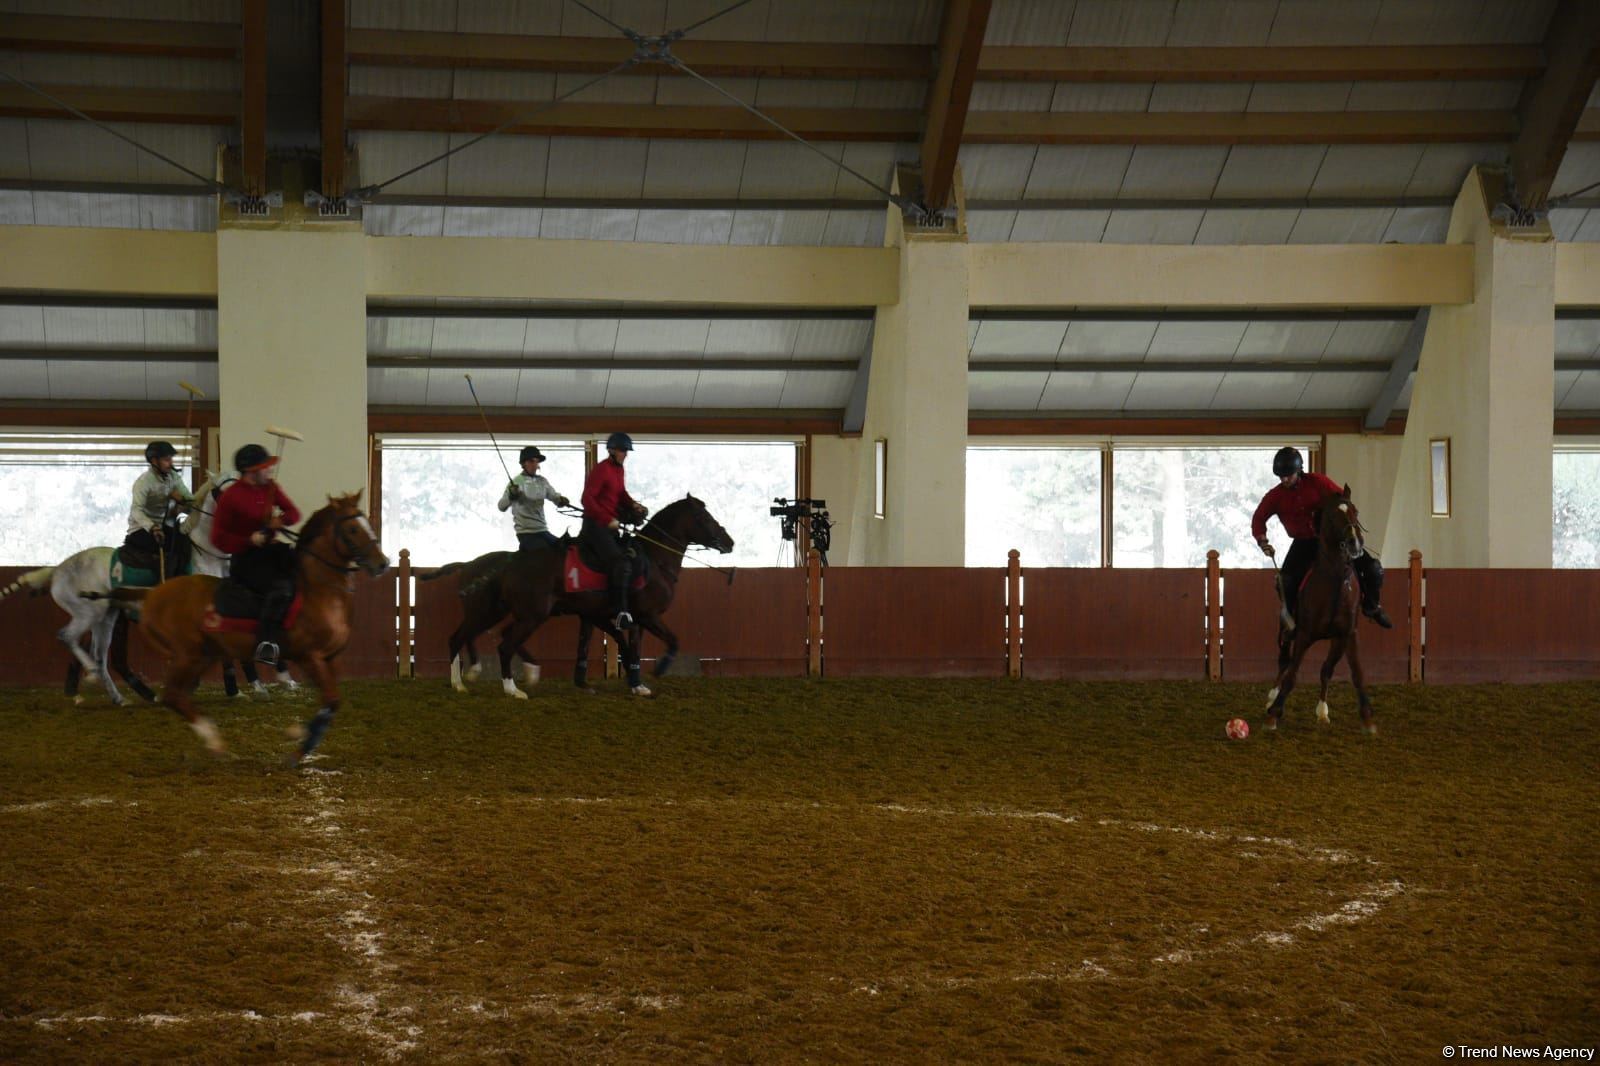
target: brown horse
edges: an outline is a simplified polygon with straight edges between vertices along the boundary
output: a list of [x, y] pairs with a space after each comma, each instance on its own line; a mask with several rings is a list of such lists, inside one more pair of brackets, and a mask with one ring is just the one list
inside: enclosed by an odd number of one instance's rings
[[625, 634], [611, 624], [609, 595], [603, 590], [572, 593], [565, 590], [564, 551], [551, 549], [517, 554], [497, 574], [472, 586], [463, 596], [464, 620], [450, 638], [450, 657], [456, 663], [463, 647], [510, 612], [514, 620], [503, 630], [499, 648], [503, 691], [517, 698], [527, 698], [512, 679], [511, 658], [534, 631], [551, 615], [576, 615], [581, 622], [574, 682], [587, 691], [587, 650], [593, 628], [598, 628], [616, 640], [628, 673], [629, 690], [636, 696], [652, 695], [640, 678], [639, 644], [641, 628], [657, 636], [667, 647], [654, 668], [658, 676], [668, 669], [679, 648], [678, 638], [660, 619], [672, 603], [685, 549], [696, 544], [726, 553], [731, 552], [735, 541], [697, 498], [688, 496], [665, 507], [644, 526], [633, 542], [648, 563], [646, 586], [633, 591], [630, 600], [635, 625]]
[[1319, 543], [1317, 557], [1300, 591], [1292, 637], [1280, 641], [1280, 673], [1268, 699], [1267, 730], [1276, 730], [1303, 657], [1317, 640], [1328, 639], [1331, 648], [1321, 670], [1321, 687], [1317, 713], [1319, 722], [1328, 722], [1327, 688], [1339, 658], [1348, 654], [1351, 677], [1358, 696], [1363, 729], [1370, 735], [1377, 733], [1359, 654], [1357, 623], [1359, 618], [1360, 586], [1353, 564], [1365, 551], [1357, 509], [1352, 502], [1348, 484], [1341, 493], [1327, 495], [1316, 510]]
[[[359, 505], [359, 494], [329, 498], [329, 504], [312, 514], [300, 531], [295, 554], [297, 589], [303, 598], [301, 608], [282, 645], [284, 658], [299, 664], [322, 695], [322, 707], [304, 729], [294, 762], [310, 754], [321, 740], [339, 705], [338, 679], [334, 661], [349, 641], [353, 607], [352, 571], [360, 567], [377, 576], [390, 565]], [[254, 632], [216, 632], [205, 629], [204, 618], [212, 609], [219, 579], [207, 576], [173, 578], [141, 595], [141, 614], [146, 633], [170, 657], [161, 701], [181, 715], [214, 753], [226, 750], [214, 723], [194, 709], [191, 696], [202, 674], [220, 659], [250, 660], [257, 640]]]

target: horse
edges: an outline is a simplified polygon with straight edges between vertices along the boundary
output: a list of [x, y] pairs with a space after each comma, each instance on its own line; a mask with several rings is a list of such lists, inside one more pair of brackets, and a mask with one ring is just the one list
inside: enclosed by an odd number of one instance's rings
[[514, 620], [504, 630], [498, 647], [504, 693], [515, 698], [528, 698], [511, 677], [511, 657], [535, 630], [550, 616], [571, 614], [579, 617], [580, 629], [574, 683], [587, 692], [587, 648], [594, 628], [598, 628], [616, 640], [627, 667], [629, 691], [637, 697], [652, 696], [640, 677], [639, 644], [641, 628], [657, 636], [667, 647], [654, 668], [657, 677], [664, 673], [678, 653], [678, 637], [660, 621], [673, 599], [685, 549], [692, 545], [706, 546], [725, 554], [733, 550], [734, 540], [698, 499], [690, 495], [665, 507], [638, 532], [635, 539], [649, 565], [645, 586], [631, 592], [633, 626], [624, 634], [612, 624], [607, 590], [568, 592], [563, 567], [566, 551], [550, 550], [516, 554], [504, 568], [466, 593], [463, 599], [464, 621], [451, 636], [451, 660], [456, 662], [463, 646], [511, 611]]
[[[481, 584], [489, 581], [507, 567], [519, 553], [515, 551], [500, 550], [481, 555], [471, 560], [452, 562], [417, 577], [417, 581], [428, 582], [454, 575], [458, 576], [460, 596], [467, 597]], [[481, 665], [473, 634], [462, 638], [459, 644], [460, 651], [451, 656], [451, 685], [457, 691], [466, 692], [465, 682], [477, 680], [481, 673]], [[524, 648], [519, 648], [518, 653], [526, 664], [531, 664], [534, 657]], [[564, 552], [566, 548], [565, 541], [560, 550]]]
[[[311, 515], [299, 533], [295, 555], [297, 586], [302, 605], [283, 641], [284, 658], [300, 664], [321, 693], [322, 707], [298, 733], [299, 745], [291, 762], [296, 764], [314, 751], [331, 723], [340, 701], [335, 660], [348, 643], [353, 609], [352, 570], [364, 569], [375, 577], [388, 569], [389, 562], [359, 505], [361, 493], [329, 498], [328, 504]], [[248, 659], [258, 641], [252, 627], [244, 631], [219, 631], [206, 628], [207, 616], [213, 614], [218, 578], [196, 575], [172, 579], [150, 590], [123, 590], [123, 598], [138, 602], [142, 621], [151, 640], [170, 657], [161, 702], [181, 715], [210, 750], [219, 755], [227, 749], [212, 720], [195, 710], [191, 697], [201, 674], [220, 658]]]
[[1327, 693], [1332, 672], [1341, 657], [1348, 654], [1352, 682], [1357, 692], [1363, 728], [1369, 736], [1378, 732], [1360, 661], [1357, 625], [1360, 614], [1360, 587], [1353, 563], [1366, 551], [1358, 514], [1348, 484], [1341, 493], [1326, 495], [1316, 510], [1319, 546], [1316, 560], [1301, 587], [1292, 636], [1280, 635], [1280, 670], [1275, 687], [1269, 692], [1267, 730], [1276, 730], [1287, 698], [1295, 686], [1296, 674], [1303, 658], [1315, 641], [1327, 639], [1331, 645], [1321, 671], [1321, 689], [1316, 711], [1319, 723], [1329, 722]]
[[[110, 676], [112, 666], [141, 697], [152, 702], [157, 698], [139, 675], [127, 666], [124, 626], [119, 627], [120, 606], [110, 598], [112, 590], [111, 569], [114, 546], [98, 546], [76, 552], [54, 566], [28, 572], [0, 592], [0, 598], [24, 587], [36, 594], [48, 588], [53, 599], [70, 617], [56, 635], [74, 657], [67, 674], [66, 693], [77, 701], [78, 674], [90, 681], [100, 679], [112, 704], [120, 706], [125, 700]], [[195, 498], [203, 498], [218, 478], [210, 473]], [[197, 516], [192, 512], [180, 531], [187, 536]], [[90, 637], [90, 648], [86, 653], [80, 642], [86, 632]], [[198, 569], [200, 559], [190, 553]], [[119, 645], [117, 635], [119, 629], [124, 634]]]

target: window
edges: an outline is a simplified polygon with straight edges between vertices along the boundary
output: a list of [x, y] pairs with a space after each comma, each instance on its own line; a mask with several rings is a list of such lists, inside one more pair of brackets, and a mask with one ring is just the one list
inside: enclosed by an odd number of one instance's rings
[[175, 469], [189, 470], [191, 448], [185, 448], [182, 429], [123, 431], [116, 430], [0, 432], [0, 497], [6, 501], [6, 519], [0, 523], [0, 565], [29, 566], [52, 565], [87, 547], [120, 545], [126, 534], [132, 483], [147, 469], [142, 450], [151, 440], [166, 439], [178, 447]]
[[1430, 466], [1431, 512], [1434, 517], [1449, 517], [1451, 503], [1450, 494], [1450, 442], [1448, 438], [1430, 440]]
[[1558, 446], [1553, 462], [1553, 566], [1557, 568], [1600, 568], [1600, 441], [1590, 446]]
[[1025, 566], [1101, 566], [1102, 452], [1099, 447], [1008, 447], [969, 447], [966, 462], [966, 566], [1005, 566], [1009, 550], [1018, 548]]
[[874, 517], [881, 519], [886, 517], [887, 439], [878, 438], [875, 442], [874, 457], [875, 461], [874, 496]]
[[690, 494], [703, 501], [711, 515], [726, 529], [736, 544], [733, 552], [725, 556], [709, 549], [696, 553], [716, 565], [777, 566], [791, 558], [792, 547], [781, 540], [779, 519], [768, 513], [774, 498], [795, 496], [796, 445], [792, 442], [714, 442], [652, 441], [635, 437], [636, 449], [626, 463], [628, 493], [656, 513], [667, 505]]
[[[1114, 565], [1132, 567], [1205, 567], [1208, 549], [1218, 549], [1222, 567], [1270, 566], [1251, 538], [1251, 518], [1263, 495], [1276, 483], [1270, 469], [1276, 446], [1189, 446], [1168, 448], [1118, 446], [1115, 451], [1112, 516]], [[1275, 520], [1269, 524], [1269, 534], [1282, 552], [1286, 538]]]
[[[524, 441], [510, 442], [499, 454], [485, 441], [435, 438], [385, 438], [381, 441], [383, 468], [383, 537], [387, 550], [397, 557], [399, 549], [409, 549], [413, 566], [437, 566], [499, 550], [514, 550], [517, 546], [509, 513], [501, 513], [496, 505], [506, 486], [507, 472], [518, 474], [517, 455]], [[540, 470], [556, 490], [578, 504], [584, 483], [585, 467], [582, 442], [571, 440], [564, 442], [544, 438], [532, 440], [547, 457]], [[553, 503], [546, 502], [545, 514], [552, 533], [578, 532], [579, 520], [558, 513]]]

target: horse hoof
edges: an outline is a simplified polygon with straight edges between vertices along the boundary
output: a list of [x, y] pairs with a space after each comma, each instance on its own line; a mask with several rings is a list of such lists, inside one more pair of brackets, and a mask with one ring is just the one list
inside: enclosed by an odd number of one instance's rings
[[1371, 737], [1376, 737], [1378, 733], [1377, 723], [1369, 722], [1363, 725], [1363, 731], [1366, 736]]
[[207, 718], [201, 717], [190, 723], [191, 727], [212, 754], [220, 756], [226, 753], [226, 745], [215, 725]]
[[481, 663], [474, 663], [465, 671], [463, 675], [466, 680], [476, 680], [481, 676], [482, 668]]
[[506, 679], [503, 683], [503, 690], [505, 694], [514, 698], [524, 700], [528, 699], [527, 694], [515, 686], [515, 683]]
[[653, 698], [654, 694], [647, 686], [641, 684], [631, 687], [630, 692], [633, 696], [641, 698]]
[[1267, 732], [1276, 732], [1278, 728], [1278, 722], [1277, 718], [1269, 716], [1262, 729]]
[[1330, 722], [1329, 707], [1325, 702], [1319, 702], [1316, 708], [1316, 713], [1317, 721], [1322, 724], [1327, 724]]
[[466, 685], [457, 681], [452, 681], [451, 686], [453, 690], [460, 693], [464, 693], [468, 691]]
[[298, 722], [294, 722], [284, 729], [286, 738], [297, 743], [301, 742], [305, 739], [306, 731], [304, 725]]
[[72, 695], [72, 701], [74, 706], [82, 706], [85, 701], [83, 696], [79, 694]]
[[576, 690], [579, 694], [591, 696], [597, 695], [598, 691], [595, 688], [586, 686], [578, 686]]
[[248, 697], [253, 701], [260, 702], [269, 701], [271, 697], [270, 691], [264, 686], [260, 686], [252, 689]]

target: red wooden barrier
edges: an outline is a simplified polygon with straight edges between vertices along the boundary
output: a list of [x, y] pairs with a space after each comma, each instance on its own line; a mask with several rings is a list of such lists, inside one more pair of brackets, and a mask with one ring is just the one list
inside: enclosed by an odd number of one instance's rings
[[350, 642], [336, 661], [341, 677], [360, 678], [391, 678], [395, 676], [398, 651], [396, 620], [398, 575], [393, 570], [376, 578], [361, 572], [353, 575], [353, 611]]
[[1429, 568], [1426, 572], [1426, 615], [1424, 677], [1430, 683], [1501, 681], [1532, 682], [1600, 678], [1600, 570], [1466, 570]]
[[[1234, 569], [1223, 573], [1223, 679], [1230, 681], [1273, 681], [1277, 673], [1278, 602], [1272, 569]], [[1393, 630], [1384, 630], [1363, 619], [1359, 626], [1359, 648], [1368, 683], [1399, 683], [1408, 680], [1408, 642], [1407, 607], [1410, 597], [1410, 578], [1406, 569], [1389, 570], [1382, 597], [1396, 623]], [[1306, 655], [1296, 685], [1310, 684], [1317, 678], [1327, 652], [1326, 642], [1314, 646]], [[1342, 662], [1334, 677], [1347, 678], [1346, 665]]]
[[1202, 679], [1205, 675], [1206, 640], [1203, 569], [1108, 569], [1066, 568], [1028, 571], [1024, 590], [1023, 673], [1028, 678]]
[[823, 669], [826, 676], [1005, 676], [1007, 661], [1005, 638], [1005, 570], [996, 568], [927, 567], [911, 568], [829, 568], [824, 577]]
[[[806, 626], [806, 572], [795, 567], [739, 569], [731, 586], [723, 575], [705, 570], [683, 570], [673, 602], [662, 620], [679, 637], [681, 654], [699, 656], [706, 676], [805, 676], [807, 663]], [[654, 637], [646, 633], [641, 654], [646, 662], [653, 662], [664, 646]]]
[[[60, 684], [64, 679], [70, 654], [55, 637], [56, 631], [68, 621], [68, 615], [58, 607], [46, 592], [35, 597], [24, 590], [13, 593], [0, 602], [0, 620], [4, 627], [5, 638], [0, 641], [0, 683], [19, 685]], [[4, 588], [35, 567], [0, 567], [0, 588]]]
[[[464, 618], [459, 595], [459, 577], [452, 575], [432, 581], [417, 580], [414, 585], [412, 632], [415, 676], [421, 678], [443, 678], [449, 675], [448, 643], [450, 635]], [[578, 627], [576, 618], [558, 617], [548, 620], [535, 631], [525, 645], [546, 678], [569, 678], [574, 664]], [[493, 679], [499, 676], [497, 649], [503, 623], [497, 623], [491, 630], [477, 638], [477, 648], [484, 665], [484, 676]], [[597, 633], [590, 646], [590, 677], [600, 677], [601, 638]], [[431, 574], [434, 568], [413, 568], [413, 575]]]

